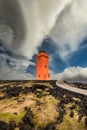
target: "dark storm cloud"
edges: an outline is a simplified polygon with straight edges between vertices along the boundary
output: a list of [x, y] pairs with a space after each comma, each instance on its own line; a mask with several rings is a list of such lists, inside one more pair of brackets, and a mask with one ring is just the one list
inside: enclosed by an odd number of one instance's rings
[[28, 72], [27, 74], [27, 69], [29, 66], [30, 65], [34, 66], [35, 64], [27, 59], [28, 58], [25, 58], [19, 55], [16, 55], [11, 52], [8, 51], [10, 50], [6, 50], [3, 46], [4, 45], [0, 44], [0, 80], [10, 80], [14, 79], [15, 80], [22, 79], [26, 80], [24, 79], [32, 79], [33, 77], [33, 75]]
[[[14, 52], [14, 49], [19, 48], [21, 44], [24, 39], [25, 35], [25, 25], [22, 12], [21, 7], [18, 1], [19, 0], [0, 0], [0, 26], [1, 24], [0, 28], [3, 24], [3, 28], [0, 32], [1, 33], [4, 35], [2, 39], [2, 36], [1, 39], [4, 43], [4, 38], [6, 31], [8, 36], [9, 37], [5, 37], [7, 38], [7, 41], [10, 37], [9, 36], [14, 36], [12, 37], [11, 46], [11, 47]], [[10, 32], [9, 31], [9, 27], [12, 31]], [[8, 34], [11, 33], [13, 34], [10, 35]], [[9, 46], [7, 45], [6, 45], [7, 47]], [[5, 44], [7, 44], [6, 42]], [[6, 27], [8, 28], [5, 28]]]

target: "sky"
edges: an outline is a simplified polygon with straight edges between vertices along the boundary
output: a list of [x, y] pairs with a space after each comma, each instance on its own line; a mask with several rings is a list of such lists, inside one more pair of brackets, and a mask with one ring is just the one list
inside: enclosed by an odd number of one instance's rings
[[38, 52], [42, 50], [46, 51], [49, 56], [49, 69], [52, 81], [53, 80], [60, 80], [77, 81], [87, 81], [87, 26], [87, 0], [48, 0], [14, 0], [0, 0], [0, 80], [27, 80], [36, 79], [36, 56]]

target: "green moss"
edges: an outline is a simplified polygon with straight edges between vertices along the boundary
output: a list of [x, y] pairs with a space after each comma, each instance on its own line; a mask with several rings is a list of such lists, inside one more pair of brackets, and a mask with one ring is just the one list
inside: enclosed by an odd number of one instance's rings
[[48, 103], [52, 103], [50, 104], [55, 105], [56, 103], [56, 101], [54, 100], [52, 100]]
[[15, 120], [18, 122], [20, 122], [23, 117], [25, 116], [26, 112], [24, 111], [20, 113], [15, 117]]
[[21, 119], [25, 116], [26, 112], [24, 111], [17, 114], [17, 115], [10, 113], [0, 113], [0, 119], [3, 120], [7, 121], [8, 122], [12, 120], [15, 120], [17, 123], [21, 121]]

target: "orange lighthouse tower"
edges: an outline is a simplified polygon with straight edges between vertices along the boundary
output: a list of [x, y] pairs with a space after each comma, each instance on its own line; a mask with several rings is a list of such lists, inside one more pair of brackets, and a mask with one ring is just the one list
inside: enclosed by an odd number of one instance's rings
[[45, 51], [41, 51], [37, 56], [37, 60], [36, 71], [36, 79], [39, 80], [50, 80], [49, 68], [48, 61], [49, 57], [47, 53]]

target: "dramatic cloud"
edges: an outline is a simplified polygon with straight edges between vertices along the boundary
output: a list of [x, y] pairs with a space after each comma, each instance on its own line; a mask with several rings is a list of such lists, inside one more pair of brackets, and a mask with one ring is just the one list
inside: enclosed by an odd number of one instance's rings
[[7, 68], [2, 68], [1, 71], [0, 76], [0, 80], [31, 80], [36, 78], [34, 77], [33, 76], [33, 75], [29, 73], [24, 72], [20, 72], [13, 70], [11, 71], [9, 68], [5, 67]]
[[24, 58], [20, 57], [21, 58], [15, 57], [9, 56], [9, 55], [5, 53], [6, 54], [1, 53], [3, 54], [0, 54], [0, 80], [14, 80], [12, 79], [16, 80], [23, 79], [24, 80], [29, 79], [27, 80], [32, 79], [36, 78], [31, 74], [29, 72], [28, 74], [26, 68], [30, 66], [29, 65], [35, 66], [36, 65], [32, 62], [31, 62]]
[[86, 13], [87, 15], [87, 10], [86, 6], [87, 2], [86, 0], [80, 1], [82, 0], [49, 0], [51, 1], [45, 0], [18, 0], [0, 0], [0, 39], [4, 42], [5, 46], [9, 48], [13, 51], [22, 55], [26, 56], [31, 59], [34, 54], [38, 51], [37, 49], [45, 37], [46, 35], [50, 35], [51, 37], [56, 43], [60, 49], [59, 54], [60, 52], [60, 55], [63, 60], [68, 58], [69, 54], [78, 49], [79, 45], [82, 41], [87, 35], [87, 20]]
[[57, 17], [56, 23], [50, 34], [53, 39], [56, 43], [60, 49], [59, 53], [60, 53], [61, 58], [64, 60], [68, 60], [69, 57], [70, 59], [70, 54], [71, 54], [78, 49], [79, 49], [79, 46], [82, 42], [87, 36], [87, 16], [86, 18], [87, 12], [87, 1], [85, 0], [72, 0], [71, 4], [66, 7], [61, 13], [58, 18]]
[[[87, 0], [0, 0], [0, 41], [2, 41], [4, 48], [17, 55], [17, 57], [16, 58], [12, 57], [8, 58], [6, 54], [4, 54], [5, 63], [2, 61], [0, 61], [0, 74], [1, 78], [4, 77], [8, 76], [11, 71], [14, 70], [14, 75], [19, 74], [17, 73], [23, 71], [23, 73], [27, 74], [26, 70], [29, 65], [32, 63], [28, 60], [31, 60], [36, 53], [38, 52], [38, 48], [41, 44], [44, 38], [49, 36], [55, 42], [51, 43], [57, 46], [58, 50], [56, 53], [60, 56], [63, 61], [68, 61], [68, 60], [73, 53], [74, 52], [79, 49], [82, 49], [79, 46], [83, 40], [87, 37], [87, 9], [86, 4], [87, 6]], [[20, 55], [26, 57], [26, 58], [20, 60], [18, 57]], [[0, 50], [1, 48], [3, 52], [3, 47], [2, 49], [0, 45]], [[10, 59], [9, 62], [7, 63], [8, 60], [6, 59]], [[6, 72], [6, 76], [3, 76], [5, 75], [5, 70]], [[8, 65], [10, 66], [8, 69]], [[12, 77], [11, 75], [10, 73], [10, 77]], [[3, 68], [2, 66], [3, 63]]]
[[17, 48], [19, 52], [20, 49], [18, 49], [22, 46], [25, 36], [26, 33], [25, 28], [25, 24], [24, 20], [25, 21], [23, 17], [23, 15], [20, 4], [19, 4], [18, 0], [0, 0], [0, 40], [4, 43], [6, 48], [8, 48], [12, 51], [16, 52]]
[[49, 0], [51, 1], [45, 0], [14, 0], [0, 0], [0, 29], [1, 27], [0, 34], [0, 38], [8, 48], [15, 52], [28, 57], [28, 58], [32, 58], [33, 55], [36, 51], [37, 53], [37, 48], [41, 43], [46, 35], [48, 35], [50, 31], [55, 24], [57, 17], [65, 7], [65, 6], [71, 2], [71, 0]]
[[87, 81], [87, 66], [86, 68], [76, 67], [70, 67], [66, 69], [65, 68], [64, 72], [57, 74], [53, 74], [53, 72], [51, 72], [52, 74], [52, 78], [57, 80], [61, 80], [72, 81], [76, 82], [77, 81], [81, 81], [79, 82], [83, 81], [81, 82]]

